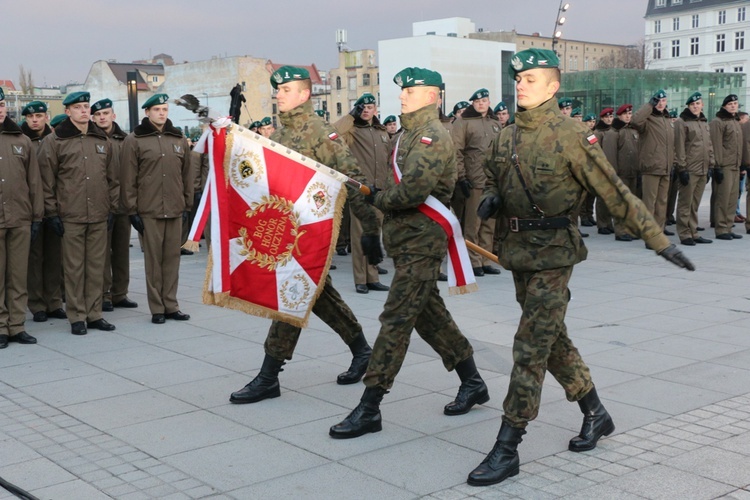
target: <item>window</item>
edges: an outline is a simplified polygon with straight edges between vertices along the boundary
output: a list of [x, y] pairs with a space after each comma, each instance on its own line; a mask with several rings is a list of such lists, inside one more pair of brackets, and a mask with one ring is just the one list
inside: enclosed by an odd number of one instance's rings
[[661, 42], [654, 42], [653, 45], [653, 59], [656, 60], [661, 59]]
[[357, 81], [356, 76], [353, 76], [348, 78], [348, 90], [354, 92], [358, 91], [357, 90]]
[[682, 4], [682, 0], [672, 0], [672, 5], [680, 5]]
[[674, 58], [680, 57], [680, 41], [678, 40], [672, 40], [671, 47], [672, 45], [671, 56]]
[[739, 31], [741, 32], [735, 32], [735, 47], [734, 45], [735, 50], [744, 50], [745, 46], [744, 40], [744, 36], [745, 32], [743, 31]]
[[661, 33], [661, 20], [655, 20], [654, 23], [654, 33]]
[[243, 81], [241, 83], [241, 88], [244, 93], [246, 90], [246, 83], [247, 82]]
[[362, 78], [362, 85], [365, 86], [369, 86], [371, 85], [370, 80], [370, 74], [368, 73], [363, 73]]
[[699, 26], [699, 16], [698, 14], [694, 14], [693, 16], [692, 14], [692, 28], [698, 28]]
[[336, 106], [337, 116], [342, 116], [342, 106], [340, 102], [335, 104], [337, 105]]
[[674, 19], [673, 17], [673, 31], [679, 31], [680, 27], [680, 19], [679, 17], [675, 17]]
[[336, 88], [337, 90], [341, 90], [341, 78], [342, 77], [338, 76], [336, 78]]
[[726, 10], [720, 10], [718, 13], [718, 24], [725, 24], [726, 22]]
[[662, 7], [666, 7], [666, 0], [656, 0], [655, 3], [655, 7], [658, 8]]
[[744, 71], [744, 70], [743, 66], [737, 66], [733, 68], [733, 71], [736, 73], [743, 73]]
[[690, 39], [690, 55], [699, 55], [699, 39], [698, 37], [694, 37]]
[[718, 68], [720, 69], [716, 69], [715, 72], [718, 73], [724, 73], [724, 69], [722, 68]]
[[744, 22], [746, 19], [746, 7], [740, 7], [738, 8], [737, 17], [737, 21], [740, 22]]
[[158, 81], [158, 76], [153, 76], [152, 78], [152, 82], [155, 83], [159, 82]]
[[584, 60], [584, 71], [590, 70], [589, 69], [589, 61], [588, 57], [585, 57]]
[[277, 105], [278, 104], [274, 103], [272, 105], [272, 114], [275, 115], [276, 115], [278, 111], [277, 110]]
[[724, 34], [717, 34], [716, 37], [716, 51], [717, 53], [721, 52], [725, 52], [725, 43], [726, 35]]

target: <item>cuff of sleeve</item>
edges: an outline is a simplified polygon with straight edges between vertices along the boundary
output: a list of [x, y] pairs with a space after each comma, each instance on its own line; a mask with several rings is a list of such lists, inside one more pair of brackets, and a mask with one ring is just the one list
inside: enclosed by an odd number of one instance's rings
[[647, 239], [645, 239], [645, 243], [650, 249], [654, 250], [657, 254], [661, 252], [670, 246], [671, 242], [662, 232], [656, 235]]

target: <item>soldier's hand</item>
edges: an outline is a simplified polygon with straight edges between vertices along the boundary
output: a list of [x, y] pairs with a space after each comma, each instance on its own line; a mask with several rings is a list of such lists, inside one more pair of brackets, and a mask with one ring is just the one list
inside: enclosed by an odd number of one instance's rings
[[471, 190], [473, 187], [473, 185], [470, 180], [466, 179], [461, 179], [456, 182], [465, 198], [469, 198], [471, 194]]
[[670, 262], [679, 267], [684, 268], [690, 271], [694, 271], [695, 267], [691, 261], [673, 244], [672, 244], [658, 254], [663, 257]]
[[683, 170], [678, 173], [679, 180], [680, 182], [683, 186], [687, 186], [689, 183], [690, 176], [688, 171], [687, 170]]
[[722, 183], [724, 179], [724, 175], [722, 169], [718, 168], [714, 168], [714, 172], [713, 177], [717, 184], [721, 184]]
[[501, 205], [501, 199], [499, 195], [486, 196], [482, 201], [481, 201], [477, 210], [477, 214], [482, 220], [486, 220], [495, 216], [497, 213]]
[[370, 265], [376, 265], [383, 261], [383, 252], [380, 241], [379, 235], [365, 235], [367, 234], [361, 236], [361, 243], [363, 251]]
[[363, 103], [362, 103], [355, 105], [352, 109], [349, 114], [355, 118], [356, 119], [360, 118], [364, 110], [365, 106]]
[[649, 101], [649, 104], [655, 107], [657, 106], [660, 100], [656, 97], [652, 97]]
[[364, 196], [365, 201], [369, 204], [374, 204], [375, 196], [377, 192], [381, 191], [382, 190], [378, 188], [373, 185], [374, 186], [368, 186], [370, 193]]
[[30, 239], [32, 243], [37, 239], [41, 225], [41, 221], [31, 222]]
[[132, 226], [138, 233], [142, 235], [144, 231], [144, 226], [142, 218], [138, 214], [134, 214], [129, 216], [130, 221]]
[[713, 168], [709, 168], [707, 172], [707, 183], [710, 182], [713, 176], [714, 170]]
[[108, 231], [112, 231], [115, 217], [113, 213], [109, 213], [107, 219], [107, 229]]
[[47, 219], [47, 223], [57, 236], [63, 237], [64, 233], [64, 228], [62, 220], [59, 216], [54, 216]]

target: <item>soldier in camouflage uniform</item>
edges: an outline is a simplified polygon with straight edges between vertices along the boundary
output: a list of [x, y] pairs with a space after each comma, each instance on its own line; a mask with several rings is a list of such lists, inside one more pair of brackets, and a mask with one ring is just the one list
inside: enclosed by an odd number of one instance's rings
[[643, 204], [621, 183], [588, 127], [561, 115], [553, 98], [560, 85], [559, 60], [552, 50], [528, 49], [511, 58], [510, 74], [515, 78], [519, 105], [515, 126], [504, 129], [491, 147], [486, 165], [488, 180], [479, 212], [483, 218], [501, 216], [506, 223], [499, 256], [501, 264], [513, 273], [517, 299], [523, 311], [513, 346], [514, 362], [507, 395], [503, 403], [504, 415], [495, 446], [486, 458], [468, 477], [468, 483], [474, 485], [496, 484], [519, 472], [518, 446], [528, 423], [537, 416], [545, 371], [549, 371], [564, 389], [568, 400], [577, 402], [584, 416], [581, 432], [569, 442], [569, 450], [577, 452], [593, 449], [599, 438], [614, 431], [614, 424], [598, 397], [588, 369], [567, 334], [564, 319], [570, 295], [568, 285], [574, 265], [586, 258], [587, 251], [572, 220], [587, 192], [594, 193], [605, 201], [612, 216], [630, 232], [643, 237], [648, 246], [676, 265], [692, 270], [693, 266], [669, 241]]
[[[310, 100], [311, 84], [309, 73], [306, 69], [288, 66], [283, 66], [271, 75], [271, 85], [278, 90], [277, 99], [282, 127], [273, 134], [271, 139], [312, 159], [356, 179], [361, 182], [365, 180], [349, 150], [331, 126], [315, 114]], [[325, 284], [313, 307], [312, 311], [335, 331], [350, 348], [353, 358], [350, 368], [338, 376], [337, 383], [350, 384], [358, 382], [364, 374], [372, 351], [354, 314], [333, 286], [330, 275], [326, 275]], [[264, 345], [266, 354], [259, 374], [243, 388], [231, 394], [230, 402], [237, 404], [252, 403], [281, 396], [278, 375], [286, 361], [291, 359], [301, 331], [298, 327], [279, 321], [273, 321]], [[363, 227], [362, 247], [371, 264], [375, 265], [382, 260], [378, 222], [373, 208], [366, 204], [359, 191], [350, 189], [348, 194], [353, 214], [360, 219]]]
[[379, 406], [402, 366], [413, 328], [440, 355], [447, 371], [455, 369], [462, 382], [456, 398], [443, 409], [446, 415], [466, 414], [473, 405], [489, 401], [488, 390], [474, 363], [472, 346], [457, 327], [439, 294], [437, 282], [441, 261], [447, 252], [448, 238], [441, 225], [418, 208], [431, 196], [447, 207], [455, 185], [456, 171], [455, 151], [450, 135], [440, 122], [437, 107], [439, 89], [442, 79], [439, 73], [421, 68], [405, 68], [394, 77], [394, 82], [402, 87], [400, 120], [404, 131], [398, 139], [393, 159], [403, 175], [398, 183], [392, 176], [384, 191], [373, 188], [366, 199], [385, 214], [383, 229], [384, 242], [388, 253], [394, 260], [395, 274], [383, 312], [380, 316], [381, 326], [364, 381], [366, 388], [359, 404], [342, 422], [331, 427], [329, 434], [334, 438], [351, 438], [382, 430]]

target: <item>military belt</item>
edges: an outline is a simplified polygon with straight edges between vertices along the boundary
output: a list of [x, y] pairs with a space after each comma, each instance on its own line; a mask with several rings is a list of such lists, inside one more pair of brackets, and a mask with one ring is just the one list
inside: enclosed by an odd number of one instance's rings
[[539, 219], [520, 219], [516, 217], [512, 217], [508, 219], [511, 232], [527, 231], [534, 230], [544, 230], [565, 228], [569, 226], [571, 222], [570, 217], [560, 216], [558, 217], [551, 217]]
[[402, 216], [412, 215], [416, 213], [420, 213], [418, 209], [406, 209], [404, 210], [397, 210], [384, 212], [384, 216], [383, 218], [384, 222]]

